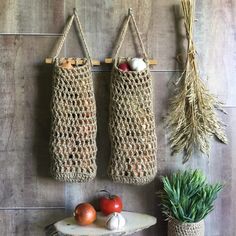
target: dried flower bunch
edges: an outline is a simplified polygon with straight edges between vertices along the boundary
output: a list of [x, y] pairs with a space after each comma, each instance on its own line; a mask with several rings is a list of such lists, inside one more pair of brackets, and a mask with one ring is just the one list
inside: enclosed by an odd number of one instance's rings
[[189, 170], [185, 171], [179, 171], [173, 174], [169, 177], [162, 177], [162, 181], [164, 185], [163, 190], [159, 194], [161, 198], [162, 212], [164, 213], [168, 220], [173, 218], [181, 222], [185, 222], [190, 223], [198, 222], [205, 218], [214, 208], [213, 203], [217, 197], [218, 192], [222, 189], [222, 185], [218, 183], [214, 184], [208, 184], [204, 175], [201, 170]]
[[224, 125], [217, 116], [216, 109], [222, 111], [221, 106], [222, 104], [218, 101], [216, 97], [211, 94], [201, 79], [199, 73], [196, 60], [196, 52], [193, 40], [193, 29], [195, 6], [195, 0], [181, 0], [186, 31], [186, 35], [188, 42], [186, 60], [184, 66], [184, 70], [177, 82], [176, 93], [170, 100], [169, 112], [167, 118], [167, 125], [170, 131], [170, 143], [173, 154], [184, 152], [183, 161], [185, 164], [196, 150], [208, 155], [210, 147], [209, 142], [209, 137], [214, 136], [223, 143], [227, 143], [227, 139], [224, 130]]

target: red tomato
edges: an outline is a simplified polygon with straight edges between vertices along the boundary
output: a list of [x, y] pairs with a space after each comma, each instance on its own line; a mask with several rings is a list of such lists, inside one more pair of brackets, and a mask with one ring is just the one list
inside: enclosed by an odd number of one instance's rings
[[88, 225], [92, 223], [96, 220], [96, 211], [93, 206], [89, 203], [84, 203], [77, 205], [74, 212], [74, 217], [76, 221], [79, 225]]
[[102, 190], [102, 192], [106, 192], [107, 194], [107, 196], [104, 196], [100, 198], [100, 208], [102, 212], [104, 215], [108, 215], [112, 213], [116, 212], [120, 213], [121, 212], [123, 208], [123, 204], [121, 199], [120, 197], [116, 195], [112, 195], [108, 192], [106, 190]]

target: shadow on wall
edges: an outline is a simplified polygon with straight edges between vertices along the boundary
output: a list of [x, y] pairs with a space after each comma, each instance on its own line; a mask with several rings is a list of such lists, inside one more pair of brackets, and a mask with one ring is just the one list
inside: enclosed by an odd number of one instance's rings
[[34, 108], [35, 114], [34, 113], [35, 121], [35, 128], [33, 140], [34, 140], [33, 147], [33, 154], [36, 158], [37, 162], [37, 174], [41, 177], [50, 177], [50, 172], [49, 168], [50, 164], [49, 145], [50, 131], [50, 123], [51, 125], [50, 118], [51, 113], [50, 110], [50, 104], [52, 89], [52, 71], [53, 67], [45, 64], [40, 64], [37, 69], [38, 73], [36, 86], [37, 90], [35, 102], [35, 110]]
[[[153, 236], [156, 235], [161, 235], [165, 236], [167, 234], [163, 234], [163, 232], [167, 232], [167, 225], [166, 220], [165, 222], [161, 211], [160, 200], [157, 194], [157, 192], [161, 190], [162, 189], [162, 185], [159, 175], [155, 180], [155, 186], [156, 192], [154, 193], [155, 195], [153, 205], [155, 206], [155, 210], [156, 214], [155, 215], [157, 219], [157, 224], [154, 226], [152, 231], [150, 232], [153, 232]], [[163, 174], [158, 172], [158, 175]], [[143, 234], [146, 236], [148, 236], [148, 234]]]
[[94, 85], [97, 111], [97, 138], [96, 140], [98, 149], [97, 154], [96, 160], [98, 169], [97, 170], [97, 178], [103, 179], [107, 179], [108, 178], [107, 174], [107, 170], [111, 152], [110, 148], [109, 133], [109, 113], [110, 91], [110, 72], [93, 72]]

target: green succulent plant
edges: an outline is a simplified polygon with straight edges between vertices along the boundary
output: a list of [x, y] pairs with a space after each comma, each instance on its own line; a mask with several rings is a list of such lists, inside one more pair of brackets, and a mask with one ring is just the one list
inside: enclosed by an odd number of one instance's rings
[[201, 170], [187, 170], [185, 171], [179, 171], [173, 174], [169, 177], [162, 177], [162, 181], [164, 185], [163, 190], [159, 193], [161, 201], [162, 210], [167, 219], [174, 218], [179, 221], [182, 222], [192, 223], [201, 221], [203, 219], [214, 209], [213, 203], [216, 198], [218, 193], [223, 187], [220, 183], [212, 184], [208, 184], [204, 175]]

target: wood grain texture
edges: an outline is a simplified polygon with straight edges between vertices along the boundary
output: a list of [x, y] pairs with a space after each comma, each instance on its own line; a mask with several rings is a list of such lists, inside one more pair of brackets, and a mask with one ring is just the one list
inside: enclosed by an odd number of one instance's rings
[[204, 170], [207, 174], [210, 181], [220, 181], [224, 184], [224, 188], [219, 198], [216, 202], [215, 206], [215, 210], [207, 217], [206, 224], [206, 228], [208, 235], [219, 236], [236, 235], [236, 227], [234, 217], [236, 209], [236, 205], [234, 199], [235, 194], [236, 196], [236, 173], [235, 175], [236, 163], [235, 159], [236, 145], [235, 141], [236, 139], [236, 129], [235, 125], [236, 119], [236, 108], [228, 108], [226, 109], [228, 116], [223, 118], [226, 124], [227, 122], [227, 133], [229, 140], [228, 146], [219, 144], [215, 142], [213, 143], [209, 161], [208, 168]]
[[1, 210], [0, 213], [0, 221], [1, 235], [14, 236], [45, 236], [45, 232], [44, 229], [48, 224], [53, 223], [62, 219], [66, 216], [63, 209], [59, 209], [49, 210], [45, 209], [43, 210], [39, 209], [41, 210]]
[[203, 78], [208, 81], [209, 89], [215, 94], [228, 106], [236, 106], [236, 96], [235, 92], [236, 88], [235, 77], [236, 70], [235, 49], [236, 48], [235, 33], [236, 17], [235, 19], [236, 6], [235, 1], [230, 0], [226, 2], [219, 0], [211, 1], [213, 0], [209, 0], [205, 1], [197, 1], [196, 18], [197, 20], [195, 30], [195, 38], [199, 59], [199, 63]]
[[[71, 13], [71, 9], [75, 7], [77, 8], [86, 37], [88, 44], [92, 51], [92, 57], [102, 60], [111, 56], [119, 34], [129, 7], [133, 8], [137, 23], [148, 54], [150, 58], [154, 58], [158, 60], [158, 65], [154, 67], [157, 70], [173, 70], [175, 63], [175, 53], [176, 49], [175, 34], [175, 24], [174, 20], [173, 7], [179, 0], [160, 1], [150, 0], [103, 0], [94, 2], [93, 0], [81, 0], [74, 1], [70, 0], [66, 2], [65, 8], [66, 8], [65, 14], [67, 15]], [[132, 23], [120, 53], [123, 56], [132, 56], [139, 55], [140, 51], [140, 47], [137, 43], [137, 37], [133, 30]], [[67, 42], [66, 54], [74, 56], [75, 55], [82, 55], [80, 48], [77, 47], [78, 41], [74, 33], [69, 35], [69, 38]]]
[[127, 235], [131, 235], [142, 230], [150, 227], [156, 224], [156, 218], [150, 215], [133, 212], [122, 211], [122, 214], [126, 221], [126, 224], [120, 229], [115, 231], [111, 231], [105, 228], [107, 217], [103, 215], [103, 213], [97, 211], [96, 221], [91, 224], [86, 226], [86, 227], [78, 225], [73, 217], [69, 217], [62, 220], [53, 225], [58, 233], [63, 235], [70, 236], [82, 236], [86, 235], [95, 236], [112, 236]]
[[0, 150], [1, 162], [3, 167], [0, 174], [0, 184], [3, 196], [1, 196], [0, 207], [39, 206], [64, 206], [64, 184], [55, 182], [51, 179], [49, 173], [49, 146], [50, 112], [49, 101], [50, 103], [51, 72], [50, 67], [43, 64], [43, 59], [47, 54], [51, 39], [46, 37], [0, 36], [0, 50], [2, 57], [0, 64], [1, 79], [0, 84], [1, 91], [0, 96], [1, 101], [0, 106]]
[[[140, 31], [149, 55], [158, 60], [158, 65], [153, 67], [153, 97], [159, 150], [157, 154], [158, 174], [154, 182], [142, 187], [138, 187], [113, 183], [107, 178], [106, 170], [110, 155], [110, 146], [108, 130], [110, 82], [110, 66], [104, 65], [93, 69], [97, 108], [98, 133], [97, 137], [98, 153], [97, 157], [98, 171], [97, 179], [88, 184], [65, 184], [56, 182], [50, 178], [48, 145], [50, 124], [51, 66], [43, 64], [44, 58], [50, 56], [58, 37], [0, 35], [0, 76], [0, 163], [1, 167], [0, 178], [0, 228], [4, 235], [44, 235], [42, 230], [44, 226], [64, 216], [63, 210], [50, 209], [50, 207], [66, 207], [67, 215], [71, 215], [76, 204], [85, 201], [92, 201], [98, 208], [98, 190], [105, 189], [122, 196], [126, 210], [152, 214], [158, 218], [157, 225], [146, 231], [140, 232], [134, 235], [147, 236], [166, 235], [167, 226], [160, 211], [159, 200], [155, 193], [161, 188], [160, 175], [171, 173], [177, 169], [200, 168], [206, 173], [210, 181], [221, 181], [226, 184], [216, 203], [216, 209], [206, 218], [206, 236], [236, 236], [236, 230], [234, 222], [236, 209], [234, 198], [236, 194], [236, 177], [235, 146], [234, 142], [236, 133], [234, 125], [236, 116], [235, 97], [236, 81], [234, 77], [236, 72], [235, 47], [236, 5], [234, 1], [210, 0], [197, 0], [195, 35], [201, 73], [211, 91], [224, 101], [228, 115], [222, 117], [228, 125], [227, 130], [230, 145], [223, 145], [212, 140], [212, 150], [209, 159], [195, 155], [186, 165], [182, 165], [181, 156], [172, 157], [168, 146], [167, 133], [162, 117], [167, 113], [170, 85], [179, 74], [175, 71], [181, 68], [176, 62], [175, 56], [184, 52], [184, 31], [178, 0], [107, 0], [95, 1], [91, 0], [29, 1], [0, 0], [0, 33], [60, 33], [69, 14], [76, 6], [93, 58], [102, 59], [111, 56], [123, 21], [129, 7], [133, 8]], [[74, 27], [60, 55], [75, 56], [82, 55]], [[133, 29], [131, 26], [120, 55], [134, 55], [138, 52], [136, 39], [132, 36]], [[40, 210], [17, 210], [16, 207], [46, 207]], [[13, 210], [4, 210], [6, 207]]]
[[13, 0], [8, 0], [6, 1], [0, 1], [0, 10], [1, 8], [0, 17], [0, 33], [56, 33], [60, 32], [62, 27], [64, 23], [64, 1], [59, 1], [55, 0], [49, 1], [25, 0], [21, 1]]

